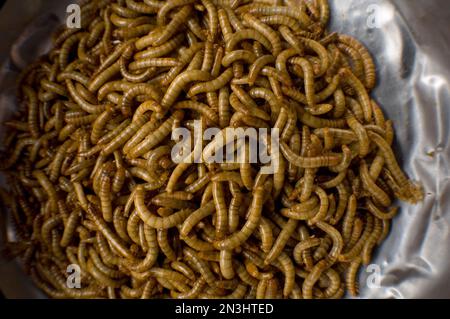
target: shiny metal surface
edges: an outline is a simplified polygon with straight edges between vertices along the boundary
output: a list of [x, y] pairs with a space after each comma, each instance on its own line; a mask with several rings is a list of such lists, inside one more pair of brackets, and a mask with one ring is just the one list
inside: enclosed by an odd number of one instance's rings
[[[425, 200], [416, 206], [401, 203], [401, 212], [395, 219], [389, 236], [378, 250], [368, 271], [362, 270], [360, 274], [361, 298], [450, 298], [450, 196], [445, 195], [450, 189], [450, 170], [449, 163], [450, 149], [448, 138], [450, 131], [450, 64], [448, 60], [450, 49], [450, 3], [446, 0], [396, 0], [331, 0], [332, 8], [331, 30], [353, 35], [366, 44], [376, 60], [378, 81], [374, 96], [379, 101], [388, 117], [394, 121], [396, 132], [395, 150], [409, 176], [423, 184], [426, 193]], [[3, 64], [0, 70], [0, 122], [8, 117], [16, 106], [14, 100], [14, 82], [17, 72], [11, 61], [22, 67], [48, 49], [50, 32], [57, 24], [57, 20], [63, 18], [68, 0], [23, 0], [8, 2], [0, 13], [0, 29], [4, 35], [0, 44], [0, 60]], [[16, 262], [7, 262], [0, 259], [0, 288], [8, 298], [42, 297], [41, 293], [36, 290]], [[14, 236], [9, 228], [7, 233], [2, 235]], [[0, 223], [6, 223], [3, 213]], [[0, 138], [4, 135], [0, 127]]]

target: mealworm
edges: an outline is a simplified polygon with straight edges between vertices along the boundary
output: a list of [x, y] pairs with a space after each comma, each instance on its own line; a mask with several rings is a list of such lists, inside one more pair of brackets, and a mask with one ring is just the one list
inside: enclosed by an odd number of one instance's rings
[[272, 48], [272, 52], [275, 57], [281, 52], [282, 47], [281, 40], [277, 33], [271, 28], [252, 15], [245, 12], [242, 16], [243, 21], [247, 26], [252, 28], [259, 32], [270, 41]]
[[271, 43], [259, 32], [257, 30], [251, 29], [245, 29], [238, 31], [230, 35], [229, 39], [226, 43], [225, 51], [228, 53], [228, 52], [232, 52], [239, 42], [250, 39], [256, 41], [260, 42], [267, 50], [271, 51], [272, 49]]
[[198, 81], [208, 81], [210, 77], [209, 73], [205, 71], [195, 70], [191, 70], [182, 73], [175, 78], [170, 85], [165, 94], [161, 102], [161, 106], [165, 109], [169, 108], [174, 103], [181, 91], [189, 82]]
[[263, 200], [264, 194], [264, 187], [259, 187], [253, 191], [254, 193], [247, 220], [245, 224], [241, 229], [230, 236], [220, 241], [216, 241], [214, 244], [215, 247], [220, 250], [227, 250], [233, 249], [237, 247], [243, 242], [247, 240], [251, 235], [253, 231], [257, 228], [259, 221], [261, 217]]
[[382, 233], [382, 227], [381, 220], [375, 217], [374, 220], [374, 225], [373, 230], [369, 237], [368, 237], [366, 242], [365, 242], [361, 252], [362, 260], [363, 264], [367, 266], [370, 263], [372, 251], [377, 243], [379, 238]]
[[299, 221], [290, 218], [278, 236], [270, 251], [267, 255], [264, 261], [265, 264], [269, 264], [277, 258], [282, 252], [287, 242], [287, 241], [291, 235], [295, 230], [297, 228], [298, 222]]
[[186, 218], [192, 211], [188, 209], [181, 210], [174, 214], [167, 217], [158, 217], [151, 213], [147, 208], [144, 202], [144, 190], [142, 185], [138, 185], [136, 188], [135, 198], [134, 201], [136, 209], [139, 215], [144, 222], [150, 226], [154, 228], [163, 229], [167, 229], [175, 226], [179, 224], [186, 219]]
[[276, 15], [287, 16], [296, 19], [302, 26], [302, 28], [307, 27], [312, 23], [306, 13], [300, 10], [293, 10], [289, 7], [279, 6], [264, 6], [256, 4], [252, 4], [247, 12], [258, 15], [264, 15], [269, 16]]
[[200, 83], [192, 86], [188, 93], [188, 96], [191, 97], [197, 95], [201, 93], [217, 91], [223, 87], [231, 80], [233, 76], [233, 72], [232, 68], [227, 68], [222, 74], [215, 79], [211, 81]]
[[293, 152], [285, 142], [281, 142], [281, 151], [288, 161], [299, 167], [304, 168], [316, 168], [321, 167], [334, 166], [338, 164], [340, 159], [338, 155], [333, 155], [314, 157], [303, 157], [299, 156]]
[[[184, 40], [184, 34], [178, 34], [173, 38], [165, 43], [161, 45], [156, 47], [152, 47], [140, 52], [136, 53], [134, 57], [136, 60], [143, 59], [158, 58], [168, 54], [174, 50], [181, 45]], [[138, 45], [138, 42], [136, 42], [136, 48], [139, 50], [143, 48], [142, 46]]]

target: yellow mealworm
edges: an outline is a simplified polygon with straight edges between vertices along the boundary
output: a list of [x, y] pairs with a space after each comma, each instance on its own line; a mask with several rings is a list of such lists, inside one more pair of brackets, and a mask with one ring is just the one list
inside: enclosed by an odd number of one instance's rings
[[149, 211], [144, 202], [144, 190], [142, 184], [136, 187], [135, 197], [134, 201], [136, 209], [139, 215], [144, 222], [150, 226], [156, 228], [168, 229], [177, 225], [184, 221], [189, 214], [193, 211], [189, 209], [181, 210], [167, 217], [158, 217]]
[[176, 254], [172, 247], [170, 245], [168, 235], [168, 230], [166, 229], [160, 229], [158, 230], [157, 231], [157, 238], [158, 244], [161, 250], [161, 251], [169, 260], [174, 261], [176, 260]]
[[225, 49], [227, 53], [232, 52], [239, 42], [249, 39], [260, 42], [266, 49], [270, 51], [272, 50], [272, 46], [269, 40], [266, 39], [261, 33], [256, 30], [252, 29], [244, 29], [239, 31], [238, 31], [230, 35], [229, 39], [226, 43], [226, 47]]
[[377, 243], [379, 238], [382, 233], [382, 225], [381, 220], [375, 217], [374, 220], [374, 225], [373, 230], [369, 237], [368, 237], [366, 242], [365, 242], [361, 252], [362, 260], [363, 264], [367, 266], [370, 263], [372, 252]]
[[288, 161], [299, 167], [306, 168], [314, 168], [332, 166], [339, 164], [340, 159], [338, 155], [333, 155], [314, 157], [303, 157], [299, 156], [293, 152], [285, 142], [281, 142], [281, 151]]
[[281, 52], [282, 47], [280, 38], [276, 32], [271, 28], [252, 15], [245, 12], [242, 16], [243, 22], [249, 27], [253, 28], [259, 32], [270, 41], [272, 48], [272, 52], [275, 57]]
[[183, 117], [184, 114], [182, 110], [177, 110], [158, 128], [149, 134], [143, 141], [132, 148], [127, 155], [131, 158], [136, 158], [146, 153], [154, 147], [158, 145], [166, 136], [170, 134], [174, 121], [179, 120]]
[[182, 73], [175, 78], [170, 85], [165, 94], [161, 102], [161, 106], [165, 109], [169, 108], [175, 101], [181, 92], [182, 89], [189, 83], [195, 81], [208, 81], [210, 78], [210, 74], [205, 71], [196, 70], [187, 71]]
[[365, 189], [368, 191], [375, 200], [385, 207], [389, 207], [391, 204], [391, 200], [387, 194], [379, 187], [376, 184], [372, 179], [369, 172], [367, 165], [363, 159], [360, 164], [360, 172], [361, 180]]
[[201, 93], [217, 91], [218, 90], [225, 86], [231, 80], [233, 76], [233, 72], [232, 68], [227, 68], [222, 74], [212, 81], [200, 83], [192, 86], [188, 93], [188, 96], [191, 97]]
[[298, 221], [293, 219], [289, 219], [278, 236], [270, 251], [267, 255], [264, 261], [266, 263], [264, 264], [269, 264], [277, 258], [282, 252], [288, 240], [297, 227], [298, 223]]

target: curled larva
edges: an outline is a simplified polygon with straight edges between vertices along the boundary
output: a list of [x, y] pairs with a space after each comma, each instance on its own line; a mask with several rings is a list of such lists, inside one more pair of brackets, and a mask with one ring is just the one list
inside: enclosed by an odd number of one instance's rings
[[207, 82], [200, 83], [193, 86], [191, 88], [188, 93], [188, 96], [191, 97], [201, 93], [208, 92], [212, 92], [216, 91], [220, 89], [230, 82], [233, 76], [233, 72], [232, 68], [227, 68], [224, 72], [215, 79], [211, 81]]
[[208, 81], [211, 75], [208, 72], [199, 70], [191, 70], [182, 73], [175, 78], [170, 85], [166, 92], [166, 93], [161, 101], [161, 105], [166, 111], [174, 103], [183, 88], [189, 83], [195, 81]]

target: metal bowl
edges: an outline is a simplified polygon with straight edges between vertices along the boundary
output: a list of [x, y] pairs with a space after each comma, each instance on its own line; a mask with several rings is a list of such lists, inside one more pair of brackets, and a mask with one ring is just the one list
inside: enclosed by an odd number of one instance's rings
[[[395, 150], [410, 177], [422, 183], [426, 193], [424, 201], [416, 206], [400, 203], [400, 213], [393, 222], [389, 237], [377, 250], [371, 265], [360, 273], [360, 298], [450, 298], [450, 197], [444, 195], [450, 188], [449, 165], [450, 147], [447, 141], [450, 130], [450, 65], [447, 60], [450, 49], [450, 12], [447, 0], [412, 1], [408, 0], [331, 0], [332, 12], [331, 30], [354, 36], [365, 43], [374, 56], [377, 66], [378, 84], [373, 96], [379, 101], [388, 117], [393, 120], [396, 131]], [[7, 1], [0, 13], [0, 29], [2, 33], [0, 44], [0, 123], [8, 118], [16, 107], [14, 98], [15, 80], [19, 70], [50, 48], [49, 34], [64, 20], [66, 8], [74, 0], [23, 0], [19, 1]], [[8, 298], [34, 298], [45, 297], [34, 286], [16, 261], [0, 260], [0, 289]], [[8, 223], [6, 213], [0, 215], [2, 243], [6, 236], [13, 238], [14, 234]], [[0, 126], [0, 139], [5, 134]], [[4, 179], [0, 175], [0, 182], [4, 183]]]

